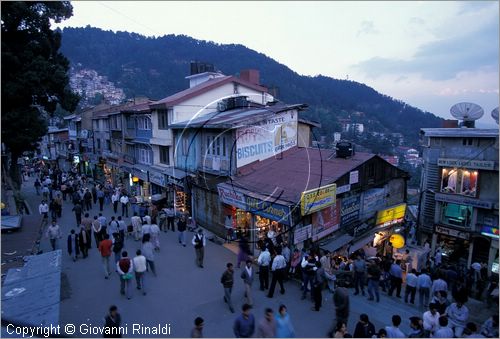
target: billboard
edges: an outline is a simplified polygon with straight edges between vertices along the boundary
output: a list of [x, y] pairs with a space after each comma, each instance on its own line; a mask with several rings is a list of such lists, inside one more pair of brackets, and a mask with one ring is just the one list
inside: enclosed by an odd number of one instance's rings
[[351, 224], [359, 220], [360, 204], [360, 195], [356, 195], [348, 197], [341, 199], [341, 208], [340, 212], [341, 218], [341, 225], [346, 226]]
[[404, 218], [406, 210], [406, 202], [387, 209], [382, 210], [377, 213], [376, 224], [378, 226], [387, 226], [402, 222]]
[[383, 209], [386, 205], [386, 201], [385, 197], [386, 193], [384, 188], [373, 188], [375, 189], [370, 189], [363, 192], [362, 197], [362, 205], [360, 214], [362, 219], [372, 217], [376, 211]]
[[329, 185], [323, 186], [322, 187], [306, 191], [303, 192], [301, 196], [301, 214], [302, 216], [314, 213], [323, 209], [327, 207], [335, 204], [336, 200], [336, 184]]
[[236, 166], [240, 167], [258, 160], [264, 160], [297, 145], [298, 123], [298, 113], [294, 110], [289, 111], [277, 114], [273, 117], [262, 121], [253, 125], [240, 128], [236, 130]]
[[340, 204], [335, 204], [327, 207], [317, 212], [312, 214], [312, 227], [313, 225], [312, 233], [312, 237], [313, 241], [318, 240], [339, 229], [340, 219]]

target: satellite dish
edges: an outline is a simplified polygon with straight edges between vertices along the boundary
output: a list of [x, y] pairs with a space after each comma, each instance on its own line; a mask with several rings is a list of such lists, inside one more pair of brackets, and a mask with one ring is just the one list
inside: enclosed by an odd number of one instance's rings
[[499, 123], [499, 107], [498, 107], [494, 109], [493, 109], [491, 113], [492, 118], [495, 120], [498, 125]]
[[474, 121], [480, 119], [484, 114], [484, 110], [478, 105], [473, 103], [465, 102], [461, 102], [463, 103], [458, 103], [452, 106], [450, 110], [451, 115], [455, 118], [464, 122], [460, 126], [472, 128], [475, 126]]

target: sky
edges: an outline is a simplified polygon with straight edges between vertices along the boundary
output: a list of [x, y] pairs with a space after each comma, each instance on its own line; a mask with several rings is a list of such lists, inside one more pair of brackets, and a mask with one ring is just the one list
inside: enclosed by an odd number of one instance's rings
[[499, 106], [499, 1], [400, 1], [335, 1], [305, 2], [204, 1], [200, 2], [178, 1], [72, 1], [74, 16], [54, 27], [83, 27], [89, 25], [107, 30], [135, 32], [147, 36], [160, 36], [168, 34], [184, 34], [197, 39], [222, 43], [241, 44], [266, 55], [287, 66], [299, 74], [313, 76], [320, 74], [340, 79], [347, 79], [363, 83], [382, 93], [439, 116], [451, 119], [450, 107], [457, 102], [473, 102], [483, 107], [485, 114], [477, 123], [478, 127], [497, 127], [490, 115], [491, 110]]

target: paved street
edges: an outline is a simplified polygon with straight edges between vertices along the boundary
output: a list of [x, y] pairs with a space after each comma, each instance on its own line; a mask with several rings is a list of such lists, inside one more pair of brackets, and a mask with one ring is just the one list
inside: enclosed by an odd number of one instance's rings
[[[205, 319], [204, 336], [209, 337], [233, 337], [232, 324], [243, 303], [243, 285], [237, 268], [235, 274], [235, 287], [233, 291], [233, 302], [237, 312], [231, 314], [223, 300], [223, 290], [219, 280], [227, 262], [236, 263], [236, 255], [222, 246], [207, 241], [204, 270], [196, 267], [194, 249], [189, 243], [194, 233], [188, 233], [188, 245], [184, 248], [177, 241], [177, 236], [170, 232], [161, 234], [161, 251], [156, 257], [158, 276], [146, 275], [146, 284], [148, 293], [145, 297], [137, 291], [133, 282], [133, 298], [129, 300], [119, 294], [119, 279], [116, 273], [109, 280], [105, 280], [101, 264], [100, 256], [93, 243], [87, 259], [80, 259], [75, 263], [69, 257], [66, 250], [66, 239], [72, 227], [76, 225], [75, 216], [71, 211], [72, 205], [69, 201], [64, 204], [62, 217], [59, 223], [63, 231], [63, 237], [59, 245], [63, 250], [63, 271], [68, 279], [62, 282], [63, 290], [60, 312], [61, 326], [70, 323], [77, 325], [86, 324], [101, 326], [108, 307], [116, 303], [122, 315], [123, 323], [129, 324], [129, 331], [126, 337], [142, 337], [146, 335], [131, 334], [131, 323], [141, 323], [147, 325], [170, 324], [172, 337], [188, 337], [195, 317], [200, 316]], [[298, 337], [324, 337], [334, 318], [334, 311], [331, 295], [324, 291], [324, 305], [320, 312], [311, 311], [312, 303], [308, 300], [300, 300], [301, 294], [299, 284], [295, 282], [289, 282], [285, 284], [286, 295], [275, 294], [274, 299], [269, 299], [259, 290], [258, 281], [253, 286], [255, 307], [253, 311], [258, 321], [262, 317], [265, 307], [272, 307], [275, 311], [282, 302], [287, 306]], [[361, 296], [354, 296], [351, 289], [351, 310], [348, 328], [352, 334], [360, 313], [367, 313], [377, 329], [390, 324], [392, 314], [400, 314], [403, 319], [402, 331], [409, 331], [408, 318], [413, 315], [421, 315], [421, 311], [394, 298], [389, 298], [382, 292], [380, 303], [370, 302]], [[32, 183], [28, 182], [25, 186], [25, 192], [33, 211], [37, 214], [39, 199], [35, 194]], [[140, 243], [128, 238], [124, 248], [133, 256]], [[51, 250], [48, 240], [44, 237], [40, 247], [45, 251]], [[111, 206], [107, 206], [103, 214], [109, 219], [112, 214]], [[95, 205], [91, 215], [98, 214], [98, 206]], [[78, 336], [99, 337], [100, 335], [85, 334]]]

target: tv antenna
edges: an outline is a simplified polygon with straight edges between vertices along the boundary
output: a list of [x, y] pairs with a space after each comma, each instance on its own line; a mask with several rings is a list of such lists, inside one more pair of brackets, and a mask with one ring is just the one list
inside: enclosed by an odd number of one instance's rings
[[494, 109], [493, 109], [491, 113], [492, 118], [495, 120], [498, 125], [499, 123], [499, 107], [498, 107]]
[[481, 118], [484, 114], [484, 110], [478, 105], [473, 103], [467, 102], [463, 102], [455, 104], [451, 107], [450, 112], [453, 117], [463, 122], [459, 125], [462, 127], [473, 128], [475, 127], [475, 121]]

